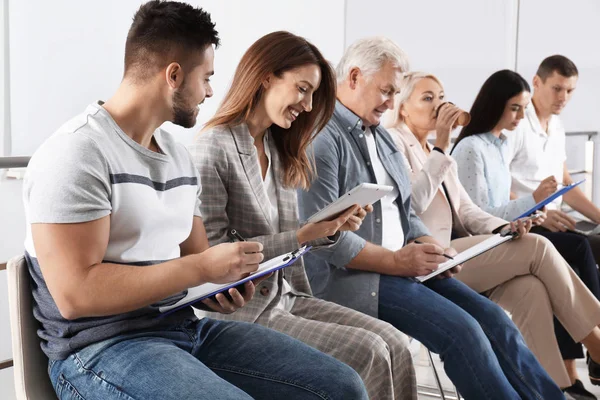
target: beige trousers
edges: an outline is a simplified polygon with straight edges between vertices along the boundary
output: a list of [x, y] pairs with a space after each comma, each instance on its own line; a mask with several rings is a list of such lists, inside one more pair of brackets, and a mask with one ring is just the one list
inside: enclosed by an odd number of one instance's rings
[[[456, 278], [478, 292], [486, 295], [493, 301], [512, 314], [512, 319], [521, 332], [528, 346], [548, 373], [560, 387], [571, 386], [554, 333], [553, 316], [554, 314], [577, 343], [588, 335], [594, 327], [600, 324], [600, 303], [577, 276], [551, 243], [544, 237], [533, 234], [528, 234], [520, 239], [505, 243], [467, 262]], [[460, 252], [490, 237], [488, 234], [457, 239], [451, 242], [451, 246]]]

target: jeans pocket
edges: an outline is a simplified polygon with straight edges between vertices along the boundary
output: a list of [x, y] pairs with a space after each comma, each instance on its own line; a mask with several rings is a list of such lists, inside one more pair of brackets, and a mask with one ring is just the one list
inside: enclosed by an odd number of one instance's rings
[[63, 374], [60, 374], [57, 384], [56, 388], [56, 392], [60, 400], [85, 400], [71, 383], [67, 380]]

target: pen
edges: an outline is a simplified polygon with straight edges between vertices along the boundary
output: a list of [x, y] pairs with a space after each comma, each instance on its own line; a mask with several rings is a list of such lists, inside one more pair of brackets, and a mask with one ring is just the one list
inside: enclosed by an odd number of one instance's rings
[[238, 233], [236, 229], [231, 229], [228, 233], [229, 238], [234, 242], [238, 241], [241, 242], [245, 242], [246, 240]]
[[[442, 255], [447, 258], [451, 260], [455, 260], [454, 259], [453, 257], [448, 255], [444, 253]], [[416, 240], [415, 239], [414, 243], [419, 244], [424, 244], [423, 242]]]
[[[522, 180], [526, 180], [526, 181], [539, 184], [543, 182], [541, 181], [543, 180], [531, 179], [526, 178]], [[566, 185], [562, 182], [557, 182], [557, 189], [560, 189], [566, 187], [571, 185], [567, 184]]]

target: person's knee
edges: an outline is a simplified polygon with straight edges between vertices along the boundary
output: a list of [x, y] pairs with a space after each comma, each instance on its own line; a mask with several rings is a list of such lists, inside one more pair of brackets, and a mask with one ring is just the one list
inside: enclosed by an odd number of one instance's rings
[[391, 349], [388, 343], [379, 335], [369, 331], [365, 331], [365, 335], [361, 337], [361, 340], [356, 342], [349, 342], [347, 343], [349, 354], [363, 354], [356, 368], [359, 372], [374, 370], [379, 372], [383, 369], [390, 369], [391, 361]]
[[533, 233], [528, 233], [512, 243], [520, 244], [524, 249], [530, 249], [527, 251], [531, 251], [533, 249], [538, 249], [543, 251], [549, 248], [553, 248], [554, 247], [551, 241], [544, 236]]
[[339, 386], [335, 388], [332, 393], [329, 394], [332, 399], [336, 399], [343, 400], [348, 399], [365, 400], [369, 400], [365, 385], [359, 374], [353, 369], [345, 364], [341, 364], [339, 370], [336, 375]]
[[[484, 308], [483, 316], [481, 322], [485, 329], [489, 333], [500, 333], [505, 336], [508, 335], [520, 334], [518, 329], [513, 322], [504, 309], [497, 304], [491, 301], [488, 301]], [[537, 284], [532, 282], [532, 285], [537, 286]]]
[[381, 326], [380, 329], [372, 331], [383, 339], [387, 345], [392, 358], [394, 359], [399, 357], [403, 359], [407, 357], [411, 359], [410, 352], [410, 345], [408, 336], [391, 325], [387, 323], [383, 323], [386, 325]]
[[[450, 319], [450, 321], [446, 327], [446, 330], [452, 339], [448, 342], [453, 346], [458, 346], [462, 349], [471, 349], [477, 352], [486, 352], [490, 345], [484, 332], [480, 324], [470, 315], [465, 312], [457, 315]], [[443, 356], [443, 352], [439, 354]]]

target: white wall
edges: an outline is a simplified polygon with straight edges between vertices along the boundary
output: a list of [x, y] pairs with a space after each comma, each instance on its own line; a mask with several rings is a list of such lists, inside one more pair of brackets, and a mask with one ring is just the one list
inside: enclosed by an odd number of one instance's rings
[[567, 131], [600, 131], [598, 115], [600, 108], [600, 41], [600, 2], [596, 0], [571, 0], [567, 2], [560, 0], [521, 0], [518, 51], [518, 72], [531, 82], [539, 64], [545, 57], [555, 54], [562, 54], [568, 57], [577, 65], [580, 74], [576, 91], [561, 116]]
[[[594, 50], [600, 41], [600, 3], [596, 0], [572, 0], [567, 4], [561, 0], [520, 0], [519, 40], [517, 44], [517, 0], [434, 0], [424, 1], [402, 0], [372, 0], [367, 3], [363, 0], [305, 1], [292, 7], [291, 3], [272, 0], [245, 1], [193, 0], [191, 4], [200, 5], [211, 12], [222, 37], [222, 46], [216, 53], [215, 97], [206, 102], [199, 116], [199, 123], [205, 122], [214, 112], [226, 88], [241, 54], [258, 37], [273, 30], [286, 29], [305, 36], [314, 42], [333, 63], [338, 62], [345, 45], [363, 36], [385, 35], [395, 39], [411, 58], [413, 69], [431, 71], [444, 81], [447, 97], [463, 108], [469, 108], [481, 84], [495, 70], [514, 67], [518, 44], [518, 71], [530, 80], [541, 59], [548, 55], [560, 52], [572, 58], [581, 70], [579, 86], [563, 117], [567, 130], [600, 130], [594, 114], [600, 107], [600, 52]], [[106, 0], [100, 3], [75, 0], [48, 1], [44, 0], [1, 0], [9, 3], [10, 37], [12, 155], [30, 155], [40, 143], [65, 121], [83, 110], [89, 102], [109, 97], [120, 81], [125, 37], [131, 16], [142, 0]], [[184, 142], [189, 142], [198, 128], [187, 130], [167, 125]]]
[[392, 38], [408, 55], [411, 61], [411, 69], [433, 73], [442, 80], [447, 99], [468, 111], [481, 85], [488, 76], [496, 70], [514, 67], [514, 55], [516, 23], [516, 0], [491, 1], [471, 0], [398, 1], [380, 0], [370, 0], [366, 8], [364, 0], [347, 0], [346, 44], [364, 36], [383, 35]]
[[[107, 99], [118, 85], [122, 76], [125, 38], [134, 12], [143, 1], [137, 0], [105, 0], [99, 3], [75, 0], [48, 1], [44, 0], [10, 0], [10, 52], [13, 155], [31, 155], [40, 143], [68, 119], [83, 111], [86, 105], [99, 99]], [[315, 43], [329, 59], [337, 62], [343, 51], [343, 0], [322, 2], [318, 0], [303, 1], [300, 7], [290, 7], [290, 3], [265, 0], [256, 1], [230, 0], [188, 1], [203, 7], [211, 13], [222, 39], [222, 47], [216, 52], [215, 67], [216, 74], [212, 80], [216, 95], [206, 102], [199, 115], [199, 123], [205, 122], [214, 112], [227, 87], [239, 59], [248, 46], [261, 36], [272, 31], [285, 29], [304, 36]], [[175, 131], [184, 143], [189, 141], [199, 128], [186, 130], [167, 124], [167, 129]]]
[[[0, 0], [0, 157], [3, 156], [8, 155], [8, 147], [4, 142], [10, 140], [10, 136], [5, 128], [6, 128], [5, 123], [8, 123], [7, 114], [9, 102], [7, 101], [5, 84], [7, 84], [8, 78], [7, 80], [8, 65], [5, 61], [7, 57], [8, 53], [7, 39], [5, 29], [6, 8], [8, 0]], [[0, 171], [0, 177], [3, 175]]]
[[[7, 301], [6, 292], [6, 271], [0, 271], [0, 361], [6, 360], [12, 357], [10, 334], [10, 328]], [[6, 65], [4, 61], [4, 49], [5, 33], [4, 35], [5, 0], [1, 0], [0, 3], [0, 156], [5, 155], [4, 134], [5, 109], [6, 104], [5, 99], [4, 73]], [[0, 254], [5, 247], [4, 242], [11, 239], [11, 235], [4, 230], [9, 219], [4, 216], [9, 213], [12, 208], [12, 199], [18, 198], [13, 193], [2, 190], [2, 181], [3, 171], [0, 171], [0, 227], [3, 231], [0, 235]], [[14, 399], [15, 397], [12, 381], [12, 369], [0, 370], [0, 398], [5, 399]], [[16, 221], [10, 221], [19, 225], [23, 226], [23, 219], [20, 218]], [[20, 230], [16, 237], [22, 237], [22, 233]]]

